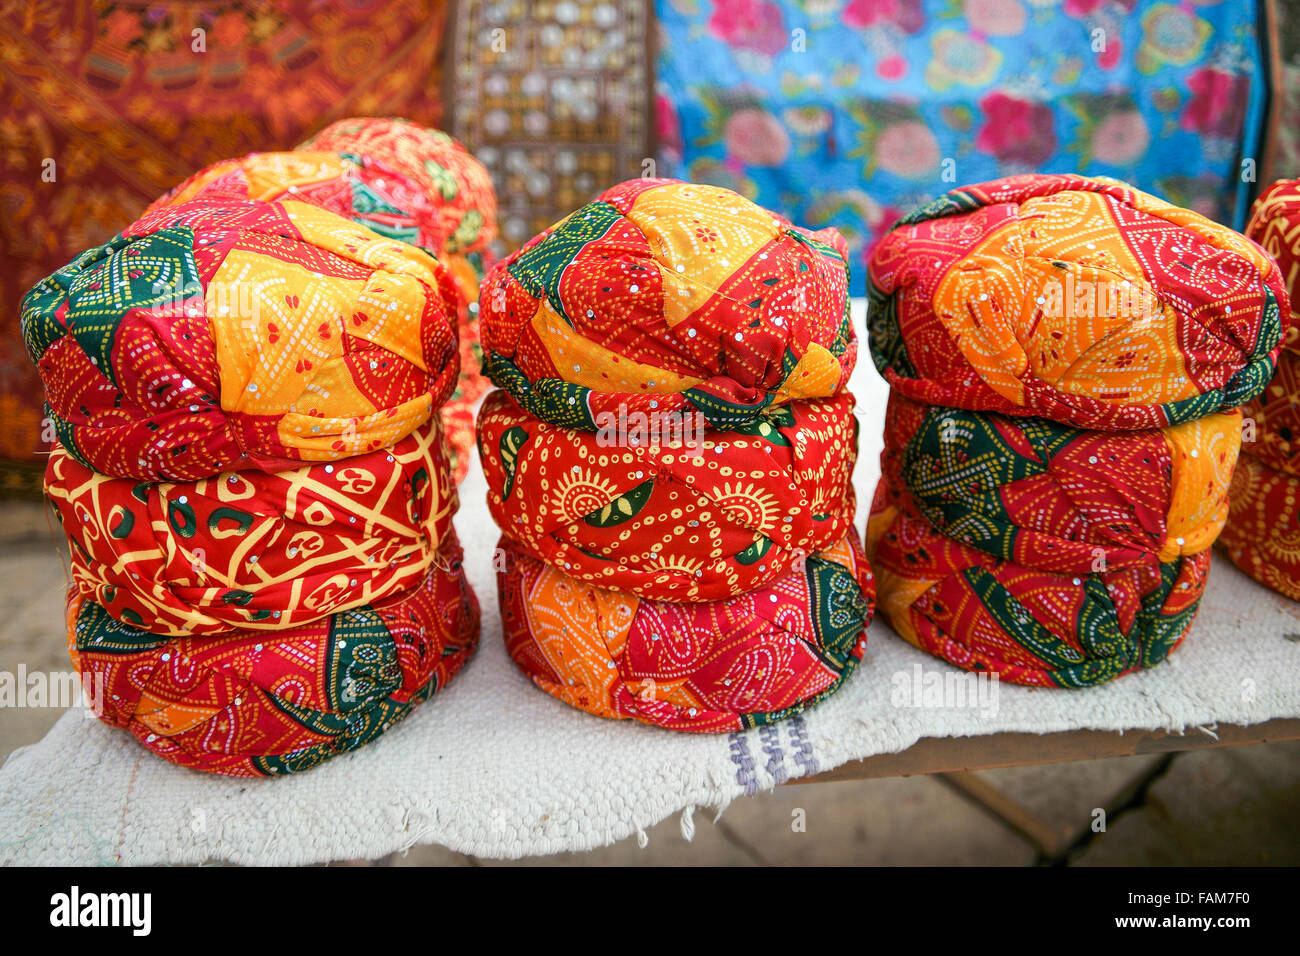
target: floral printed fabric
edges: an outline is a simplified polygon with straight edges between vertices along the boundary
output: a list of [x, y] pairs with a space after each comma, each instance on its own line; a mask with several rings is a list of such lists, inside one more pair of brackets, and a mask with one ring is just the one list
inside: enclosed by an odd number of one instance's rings
[[486, 399], [479, 416], [479, 452], [487, 480], [489, 509], [499, 526], [532, 554], [580, 581], [664, 601], [708, 601], [737, 596], [767, 583], [810, 554], [821, 551], [843, 538], [853, 524], [855, 504], [850, 477], [856, 460], [856, 423], [851, 396], [782, 405], [756, 424], [736, 431], [709, 430], [695, 437], [608, 436], [544, 423], [520, 409], [506, 393], [497, 390]]
[[[1286, 330], [1286, 346], [1278, 361], [1276, 373], [1262, 393], [1242, 408], [1250, 427], [1242, 459], [1231, 487], [1231, 511], [1220, 542], [1227, 557], [1252, 578], [1293, 599], [1300, 600], [1300, 318], [1294, 298]], [[1300, 180], [1283, 180], [1273, 184], [1255, 204], [1247, 231], [1278, 263], [1292, 293], [1300, 292], [1300, 240], [1296, 231], [1300, 220]]]
[[369, 743], [450, 681], [473, 653], [479, 634], [479, 606], [463, 575], [460, 545], [451, 533], [424, 579], [411, 591], [306, 624], [274, 631], [238, 631], [218, 637], [187, 636], [172, 638], [151, 634], [119, 621], [73, 588], [68, 605], [69, 648], [78, 673], [103, 689], [103, 720], [131, 732], [142, 745], [165, 760], [187, 767], [234, 776], [278, 775], [310, 769], [324, 760]]
[[726, 601], [687, 603], [653, 601], [585, 584], [533, 557], [508, 538], [503, 538], [504, 568], [498, 575], [505, 641], [512, 660], [540, 687], [564, 702], [597, 716], [632, 719], [669, 729], [700, 732], [725, 732], [766, 724], [802, 711], [839, 689], [864, 654], [874, 595], [873, 582], [855, 530], [851, 529], [843, 539], [762, 586]]
[[852, 396], [843, 389], [857, 355], [849, 318], [843, 242], [832, 232], [813, 235], [723, 189], [646, 178], [615, 186], [496, 265], [483, 284], [483, 340], [489, 373], [499, 386], [479, 410], [478, 439], [491, 513], [503, 532], [497, 585], [508, 650], [520, 668], [547, 692], [587, 712], [681, 730], [726, 732], [794, 714], [839, 688], [862, 655], [875, 590], [853, 526], [855, 506], [851, 477], [858, 446]]
[[878, 245], [870, 261], [871, 309], [869, 320], [873, 358], [892, 387], [918, 400], [979, 410], [1038, 415], [1088, 428], [1153, 428], [1193, 419], [1216, 409], [1236, 406], [1258, 394], [1273, 372], [1290, 303], [1279, 269], [1253, 242], [1202, 217], [1111, 180], [1038, 175], [1011, 178], [956, 190], [905, 217]]
[[[804, 3], [793, 0], [657, 0], [661, 35], [657, 65], [660, 158], [664, 174], [723, 185], [813, 228], [833, 226], [846, 235], [855, 261], [900, 215], [955, 185], [1045, 169], [1117, 176], [1239, 229], [1244, 224], [1263, 125], [1267, 63], [1258, 34], [1258, 4], [1211, 0], [1185, 4], [1125, 0], [1069, 0], [1062, 5], [1019, 0], [848, 0], [836, 3]], [[854, 294], [862, 294], [866, 283], [855, 278]]]
[[487, 374], [535, 416], [562, 426], [597, 430], [604, 415], [700, 413], [715, 427], [730, 428], [753, 422], [772, 404], [835, 395], [847, 381], [856, 360], [856, 342], [848, 316], [846, 247], [836, 232], [809, 233], [727, 190], [668, 180], [637, 179], [617, 185], [526, 244], [490, 273], [480, 295]]
[[1042, 419], [1023, 419], [917, 404], [894, 393], [888, 409], [881, 478], [868, 527], [869, 548], [879, 582], [882, 612], [905, 639], [958, 665], [997, 672], [1002, 680], [1046, 686], [1084, 686], [1158, 663], [1180, 642], [1196, 611], [1208, 568], [1209, 550], [1228, 516], [1228, 488], [1241, 444], [1241, 414], [1233, 410], [1162, 430], [1106, 432], [1073, 429]]
[[90, 249], [27, 293], [21, 317], [28, 352], [40, 371], [61, 444], [68, 453], [103, 474], [149, 480], [193, 480], [252, 466], [271, 471], [373, 451], [396, 442], [424, 423], [455, 387], [458, 364], [456, 333], [457, 292], [447, 270], [426, 253], [303, 202], [193, 201], [158, 208], [103, 246]]
[[73, 578], [82, 595], [117, 620], [160, 636], [208, 636], [240, 630], [281, 630], [374, 602], [419, 585], [449, 527], [456, 503], [441, 433], [435, 418], [387, 450], [275, 473], [233, 472], [188, 483], [145, 483], [98, 474], [57, 448], [47, 466], [45, 489], [69, 538]]

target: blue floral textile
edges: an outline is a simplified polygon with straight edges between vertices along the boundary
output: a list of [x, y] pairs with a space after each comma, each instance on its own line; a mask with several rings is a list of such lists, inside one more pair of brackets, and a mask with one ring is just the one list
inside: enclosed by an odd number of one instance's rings
[[660, 174], [725, 185], [810, 227], [836, 226], [854, 246], [854, 294], [865, 289], [861, 253], [902, 214], [950, 188], [1020, 172], [1076, 172], [1111, 175], [1241, 229], [1251, 197], [1266, 98], [1264, 57], [1257, 27], [1263, 21], [1254, 3], [1235, 0], [1184, 0], [1180, 4], [1111, 0], [657, 0], [660, 35], [657, 100]]

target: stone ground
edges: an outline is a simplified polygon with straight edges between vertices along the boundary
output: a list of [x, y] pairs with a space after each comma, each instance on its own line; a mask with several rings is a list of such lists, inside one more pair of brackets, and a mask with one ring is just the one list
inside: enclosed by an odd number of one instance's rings
[[[1200, 751], [1179, 755], [1165, 765], [1160, 757], [1144, 756], [985, 771], [979, 775], [1032, 813], [1065, 845], [1077, 834], [1088, 834], [1065, 859], [1074, 865], [1300, 865], [1300, 741]], [[1045, 861], [1036, 846], [939, 776], [782, 786], [776, 792], [735, 801], [718, 821], [704, 811], [695, 813], [693, 840], [683, 839], [681, 819], [674, 817], [649, 830], [645, 849], [632, 839], [594, 852], [522, 860], [508, 865], [566, 864], [587, 865], [1028, 865]], [[62, 614], [66, 559], [39, 505], [0, 501], [0, 671], [67, 669]], [[53, 709], [0, 708], [0, 761], [16, 748], [36, 742], [60, 715]], [[504, 865], [427, 845], [377, 862], [387, 865]], [[1146, 775], [1154, 778], [1132, 808], [1116, 814], [1116, 798]], [[1112, 807], [1104, 833], [1091, 833], [1094, 808]]]

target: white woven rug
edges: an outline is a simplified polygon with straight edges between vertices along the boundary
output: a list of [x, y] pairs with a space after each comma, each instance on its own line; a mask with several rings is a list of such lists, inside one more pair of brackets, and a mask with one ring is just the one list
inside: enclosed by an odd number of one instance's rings
[[[483, 606], [483, 639], [475, 658], [451, 685], [378, 741], [299, 776], [253, 781], [220, 778], [170, 766], [146, 752], [130, 736], [70, 711], [39, 744], [15, 751], [0, 770], [0, 862], [14, 864], [144, 864], [220, 860], [248, 864], [295, 864], [381, 856], [422, 843], [437, 843], [475, 856], [507, 858], [599, 847], [635, 834], [680, 810], [688, 834], [693, 807], [723, 808], [733, 799], [866, 756], [904, 750], [920, 738], [1083, 729], [1172, 729], [1198, 733], [1218, 722], [1244, 724], [1300, 715], [1300, 606], [1254, 584], [1223, 560], [1216, 560], [1199, 616], [1183, 646], [1161, 667], [1095, 688], [1070, 692], [997, 685], [996, 694], [963, 706], [935, 706], [914, 688], [959, 671], [909, 646], [881, 623], [872, 623], [864, 665], [837, 695], [801, 718], [743, 733], [698, 737], [584, 715], [537, 690], [512, 666], [503, 649], [490, 562], [497, 535], [486, 509], [483, 477], [474, 464], [462, 490], [462, 510], [456, 522], [467, 552], [466, 566]], [[862, 416], [862, 449], [856, 474], [862, 525], [877, 475], [885, 390], [864, 353], [852, 382]], [[62, 641], [61, 621], [51, 620], [50, 641]]]

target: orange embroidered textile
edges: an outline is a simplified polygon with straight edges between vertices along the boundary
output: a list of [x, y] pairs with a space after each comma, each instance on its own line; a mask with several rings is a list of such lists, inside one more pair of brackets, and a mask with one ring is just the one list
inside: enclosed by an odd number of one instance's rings
[[504, 562], [498, 573], [500, 605], [507, 649], [514, 661], [538, 686], [564, 702], [600, 717], [625, 718], [680, 731], [725, 732], [769, 723], [796, 714], [828, 696], [843, 684], [863, 655], [873, 603], [873, 582], [855, 530], [851, 529], [842, 540], [750, 592], [722, 601], [684, 604], [647, 600], [585, 584], [528, 555], [506, 536], [500, 541]]
[[[1251, 215], [1244, 233], [1260, 245], [1277, 263], [1288, 292], [1294, 293], [1300, 280], [1300, 233], [1296, 230], [1300, 221], [1300, 179], [1284, 179], [1274, 183], [1263, 192], [1253, 205]], [[1285, 348], [1300, 352], [1300, 306], [1292, 293], [1289, 313], [1284, 313]]]
[[812, 234], [726, 189], [662, 179], [637, 179], [612, 187], [496, 265], [483, 282], [480, 300], [486, 374], [533, 415], [557, 425], [594, 430], [625, 413], [702, 413], [715, 428], [752, 424], [771, 404], [836, 395], [846, 384], [856, 359], [857, 345], [849, 315], [847, 246], [834, 229]]
[[155, 755], [178, 765], [233, 776], [281, 775], [310, 769], [327, 759], [370, 742], [443, 687], [456, 675], [475, 650], [479, 635], [479, 606], [463, 575], [460, 546], [452, 532], [424, 578], [412, 589], [369, 606], [351, 609], [311, 623], [276, 631], [240, 631], [217, 637], [159, 637], [117, 621], [73, 588], [67, 609], [71, 658], [101, 719], [126, 730]]
[[706, 429], [691, 420], [679, 431], [628, 428], [624, 431], [592, 432], [555, 426], [531, 416], [500, 390], [485, 399], [478, 422], [480, 457], [487, 480], [489, 509], [499, 527], [531, 554], [579, 581], [665, 601], [711, 601], [735, 596], [770, 583], [798, 560], [842, 540], [852, 526], [855, 504], [850, 475], [856, 460], [856, 422], [851, 394], [776, 406], [752, 425], [729, 431]]
[[487, 168], [469, 153], [461, 143], [442, 131], [429, 129], [404, 119], [359, 117], [336, 121], [300, 145], [300, 150], [333, 152], [370, 161], [399, 173], [416, 185], [431, 202], [439, 219], [433, 229], [435, 253], [485, 251], [496, 235], [497, 202]]
[[931, 404], [1048, 418], [1080, 427], [1113, 430], [1163, 427], [1241, 404], [1258, 394], [1272, 375], [1290, 305], [1279, 268], [1257, 245], [1234, 231], [1113, 180], [1027, 174], [956, 190], [902, 219], [876, 248], [870, 260], [869, 329], [873, 359], [892, 387], [911, 398]]
[[457, 503], [436, 418], [390, 448], [330, 463], [320, 463], [275, 473], [233, 472], [185, 483], [144, 483], [97, 474], [57, 448], [47, 464], [45, 489], [69, 539], [73, 579], [83, 595], [113, 618], [159, 636], [211, 636], [239, 630], [283, 630], [415, 588], [423, 577], [448, 530]]
[[192, 480], [250, 467], [273, 471], [312, 461], [337, 460], [389, 446], [422, 425], [451, 392], [457, 378], [456, 290], [445, 268], [428, 254], [304, 202], [192, 201], [157, 209], [102, 247], [93, 248], [31, 289], [24, 300], [21, 320], [27, 349], [40, 370], [60, 443], [69, 454], [103, 474], [149, 480]]

